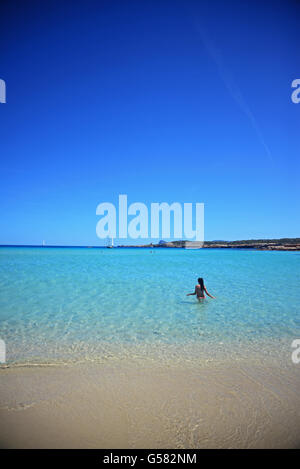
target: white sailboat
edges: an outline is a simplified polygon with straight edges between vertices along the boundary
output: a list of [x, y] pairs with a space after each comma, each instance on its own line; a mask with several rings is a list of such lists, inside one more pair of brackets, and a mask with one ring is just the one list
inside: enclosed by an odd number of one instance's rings
[[113, 236], [112, 238], [111, 236], [111, 244], [106, 246], [108, 247], [106, 248], [114, 248]]

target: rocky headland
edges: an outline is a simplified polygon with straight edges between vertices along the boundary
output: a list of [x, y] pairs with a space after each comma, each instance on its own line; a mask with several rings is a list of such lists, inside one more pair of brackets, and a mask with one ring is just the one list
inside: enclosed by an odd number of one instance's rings
[[119, 246], [122, 247], [130, 247], [153, 248], [183, 248], [196, 249], [201, 247], [208, 249], [214, 248], [235, 249], [252, 249], [257, 250], [280, 251], [300, 251], [300, 238], [283, 238], [279, 239], [269, 239], [249, 240], [227, 241], [205, 241], [200, 247], [198, 243], [184, 240], [167, 242], [161, 240], [158, 244], [153, 243], [135, 246]]

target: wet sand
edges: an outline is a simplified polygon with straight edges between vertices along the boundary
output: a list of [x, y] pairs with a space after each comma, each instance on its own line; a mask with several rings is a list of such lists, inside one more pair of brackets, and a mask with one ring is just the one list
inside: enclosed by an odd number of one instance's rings
[[248, 361], [216, 363], [205, 366], [168, 365], [152, 362], [141, 365], [137, 363], [111, 360], [106, 363], [94, 363], [45, 366], [15, 367], [0, 370], [0, 446], [6, 448], [207, 448], [300, 448], [300, 368], [295, 365], [289, 365], [284, 369], [272, 363], [268, 366]]

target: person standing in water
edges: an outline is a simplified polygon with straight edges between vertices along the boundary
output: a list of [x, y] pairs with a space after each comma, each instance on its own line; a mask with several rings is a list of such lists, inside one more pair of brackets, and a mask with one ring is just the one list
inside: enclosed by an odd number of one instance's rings
[[208, 292], [204, 284], [203, 278], [198, 278], [198, 283], [195, 287], [195, 289], [194, 293], [190, 293], [186, 295], [188, 296], [193, 295], [197, 295], [197, 297], [198, 301], [199, 301], [205, 298], [204, 292], [210, 297], [214, 299], [215, 297], [208, 293]]

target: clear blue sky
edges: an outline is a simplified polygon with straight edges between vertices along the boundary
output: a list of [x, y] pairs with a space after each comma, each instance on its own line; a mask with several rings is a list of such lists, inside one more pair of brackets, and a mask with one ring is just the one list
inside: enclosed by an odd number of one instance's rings
[[48, 244], [103, 244], [96, 236], [96, 207], [101, 201], [117, 202], [118, 194], [128, 194], [129, 202], [205, 202], [205, 239], [235, 239], [300, 236], [299, 207], [299, 188], [300, 106], [291, 102], [291, 81], [300, 77], [299, 47], [300, 43], [299, 23], [300, 9], [296, 1], [147, 1], [99, 1], [7, 1], [0, 6], [0, 76], [7, 84], [7, 104], [0, 104], [1, 203], [0, 244], [40, 244], [44, 238]]

